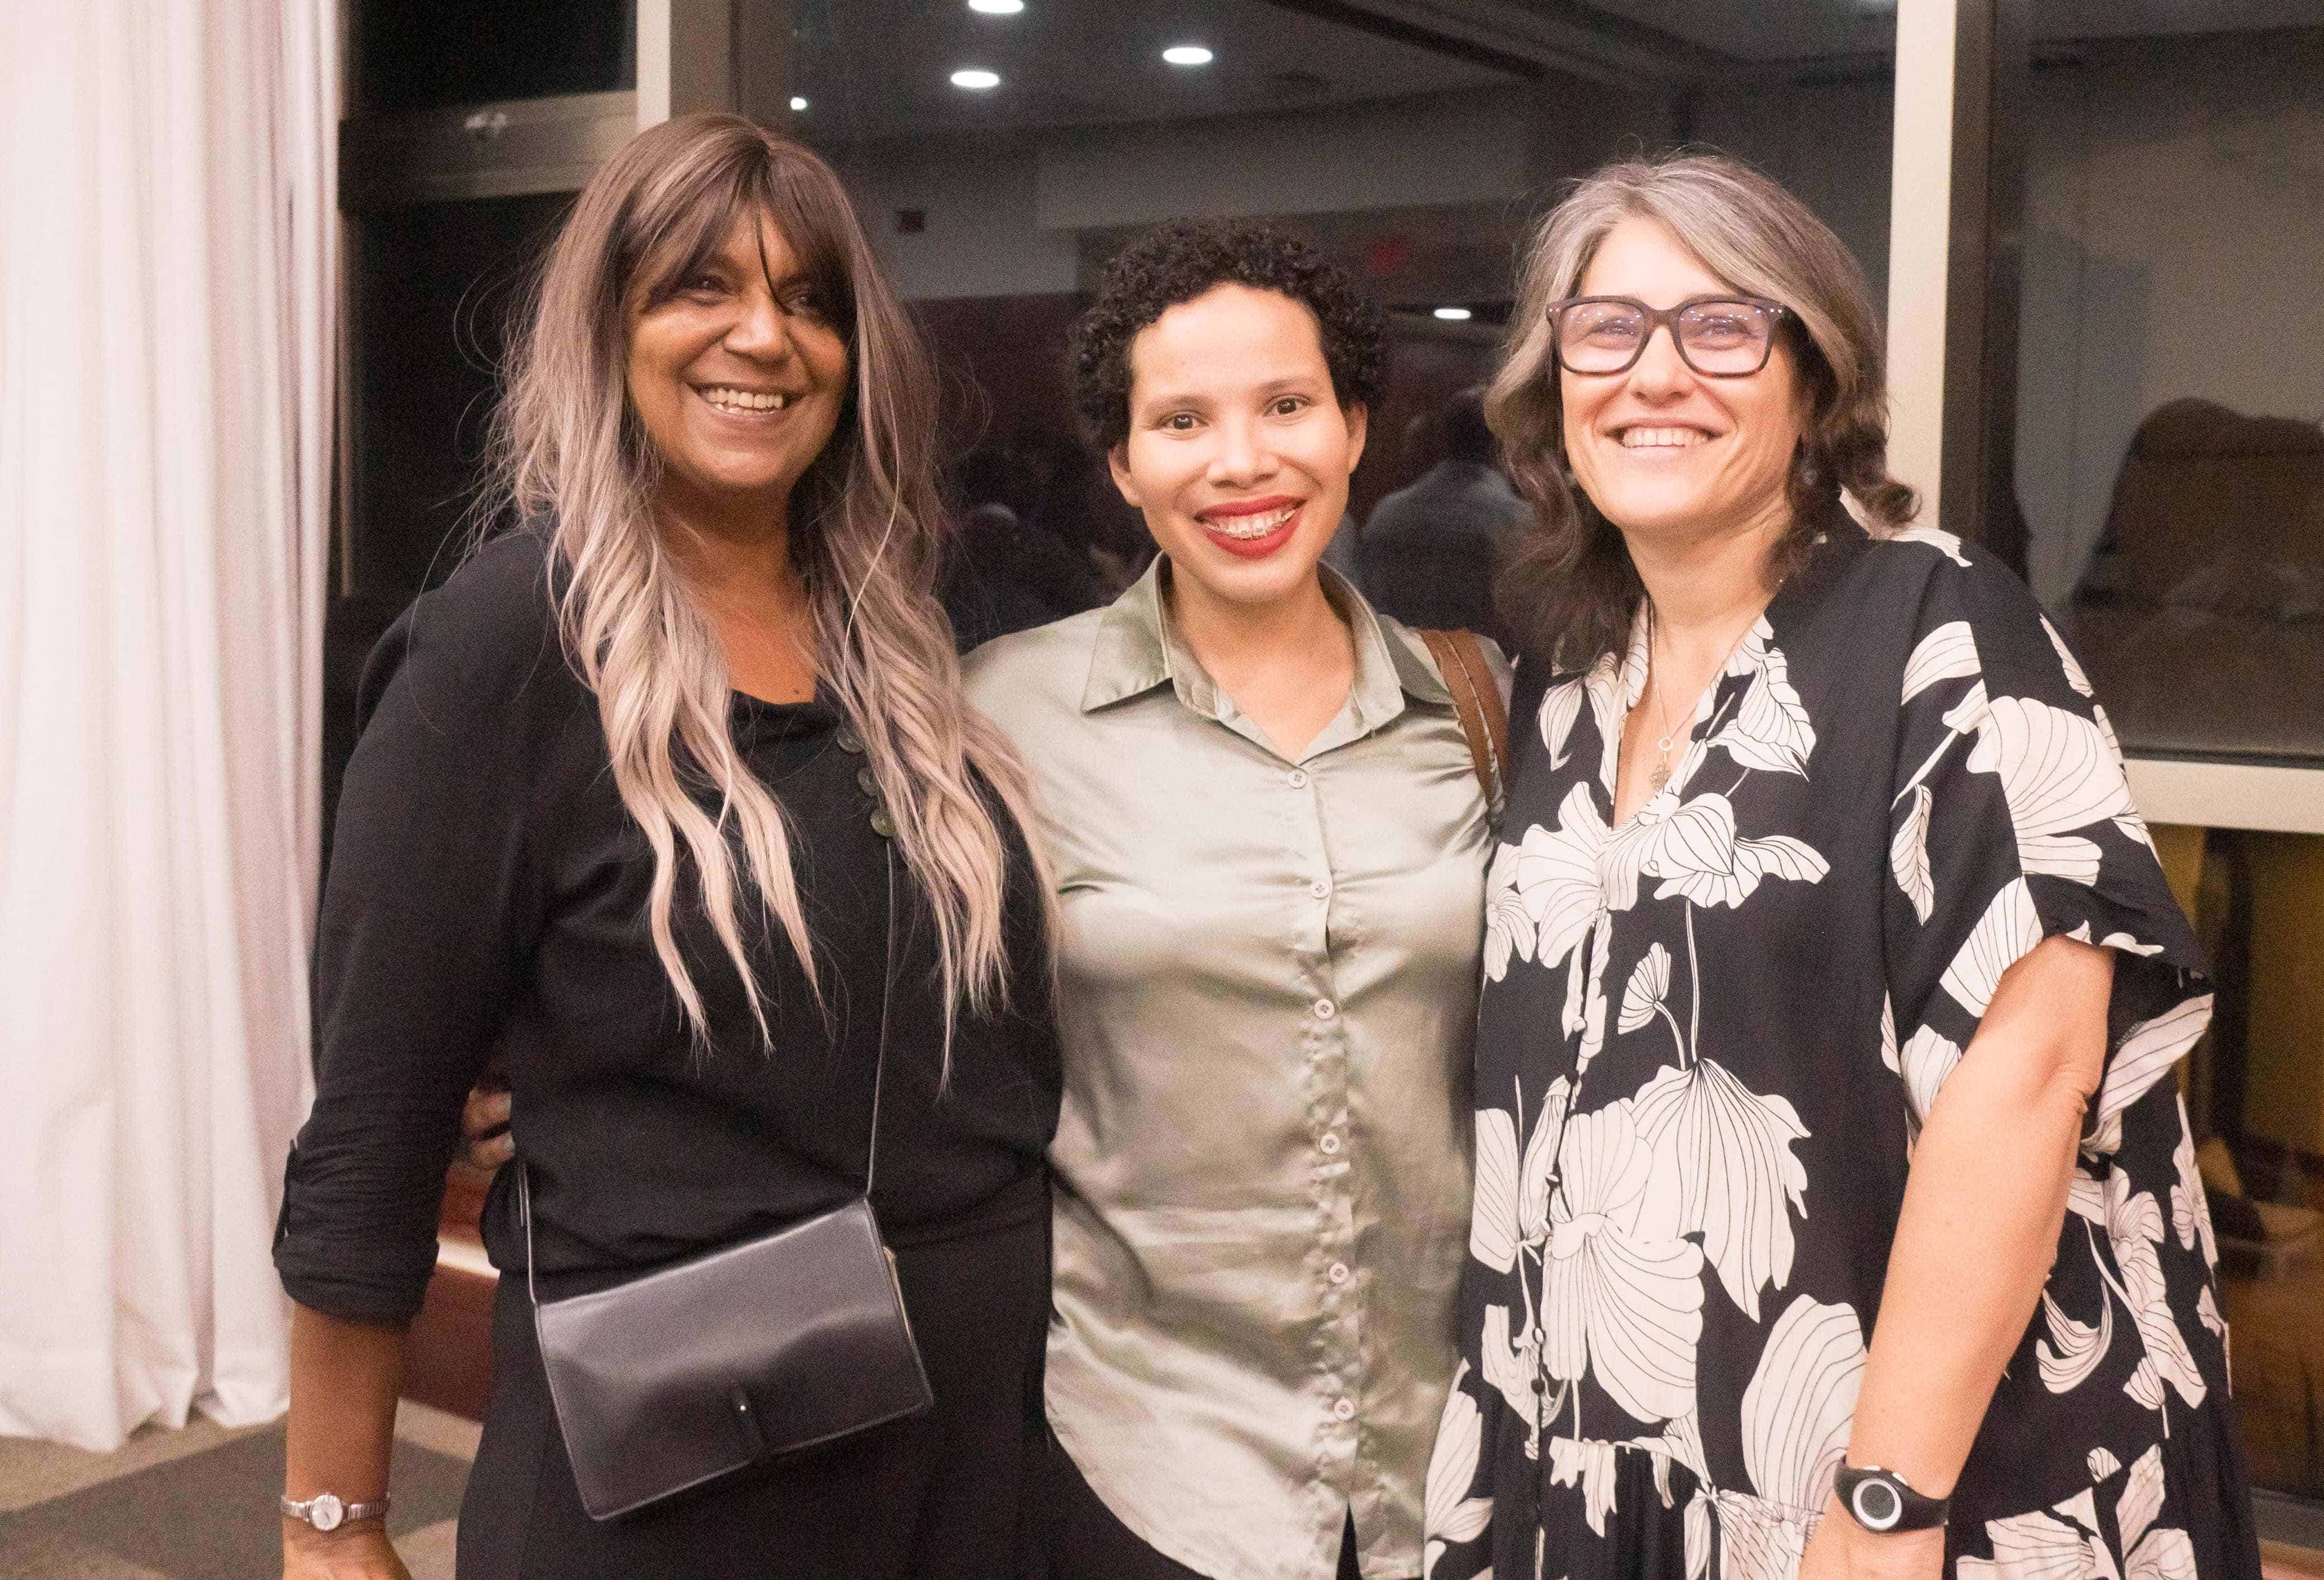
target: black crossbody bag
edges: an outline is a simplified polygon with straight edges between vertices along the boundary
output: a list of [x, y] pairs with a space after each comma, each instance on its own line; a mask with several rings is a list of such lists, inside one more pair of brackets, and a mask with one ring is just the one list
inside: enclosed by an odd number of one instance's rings
[[603, 1290], [542, 1302], [532, 1282], [532, 1232], [529, 1179], [520, 1164], [518, 1186], [528, 1256], [528, 1289], [551, 1399], [585, 1510], [598, 1521], [627, 1514], [752, 1465], [825, 1444], [931, 1409], [933, 1399], [889, 1252], [871, 1208], [897, 938], [895, 854], [887, 846], [888, 940], [864, 1194], [845, 1206], [759, 1238], [709, 1252]]

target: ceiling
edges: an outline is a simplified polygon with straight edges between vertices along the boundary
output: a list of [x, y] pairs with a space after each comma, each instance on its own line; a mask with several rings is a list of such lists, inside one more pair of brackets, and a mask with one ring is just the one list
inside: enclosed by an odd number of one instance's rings
[[[1132, 5], [1101, 0], [1032, 0], [1014, 17], [975, 14], [960, 0], [805, 0], [798, 5], [802, 68], [798, 90], [808, 98], [809, 135], [845, 141], [1015, 128], [1170, 120], [1250, 113], [1274, 113], [1381, 98], [1506, 87], [1525, 79], [1515, 70], [1256, 0], [1149, 0]], [[1213, 64], [1192, 69], [1169, 66], [1159, 58], [1166, 46], [1198, 43], [1214, 51]], [[952, 87], [950, 73], [964, 66], [998, 72], [1001, 86], [979, 94]]]
[[[1895, 0], [1028, 0], [1016, 16], [980, 15], [960, 0], [781, 0], [796, 17], [800, 47], [793, 88], [809, 100], [800, 127], [814, 141], [847, 143], [980, 132], [1267, 114], [1416, 95], [1500, 89], [1561, 71], [1644, 87], [1721, 79], [1741, 65], [1877, 64], [1895, 51]], [[2324, 26], [2324, 0], [2029, 0], [2039, 42]], [[1163, 48], [1196, 42], [1214, 51], [1212, 64], [1186, 69], [1164, 63]], [[970, 65], [998, 72], [1001, 86], [980, 94], [953, 87], [950, 73]]]

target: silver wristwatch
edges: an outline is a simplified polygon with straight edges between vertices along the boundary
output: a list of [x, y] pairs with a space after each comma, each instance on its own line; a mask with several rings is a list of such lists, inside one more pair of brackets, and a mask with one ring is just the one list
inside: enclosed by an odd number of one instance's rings
[[308, 1500], [295, 1501], [285, 1494], [280, 1500], [281, 1511], [286, 1516], [304, 1521], [318, 1531], [329, 1532], [350, 1521], [385, 1517], [392, 1501], [386, 1495], [367, 1502], [346, 1503], [333, 1493], [324, 1492]]

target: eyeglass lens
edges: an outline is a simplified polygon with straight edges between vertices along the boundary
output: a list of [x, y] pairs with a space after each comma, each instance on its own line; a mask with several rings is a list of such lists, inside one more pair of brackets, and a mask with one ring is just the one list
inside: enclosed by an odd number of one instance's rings
[[[1715, 376], [1756, 374], [1767, 361], [1773, 329], [1772, 315], [1757, 304], [1741, 300], [1707, 300], [1690, 303], [1672, 317], [1672, 328], [1682, 358], [1697, 372]], [[1636, 362], [1659, 316], [1642, 311], [1636, 305], [1617, 301], [1582, 301], [1563, 309], [1558, 318], [1558, 354], [1564, 365], [1578, 374], [1620, 373]]]

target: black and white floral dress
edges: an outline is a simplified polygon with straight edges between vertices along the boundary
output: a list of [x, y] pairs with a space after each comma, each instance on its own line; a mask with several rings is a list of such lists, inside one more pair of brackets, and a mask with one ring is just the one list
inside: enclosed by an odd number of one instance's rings
[[1701, 703], [1682, 765], [1631, 820], [1609, 828], [1621, 725], [1646, 680], [1643, 644], [1584, 673], [1520, 676], [1512, 799], [1492, 873], [1476, 1087], [1474, 1215], [1460, 1318], [1462, 1359], [1427, 1483], [1431, 1577], [1793, 1576], [1841, 1461], [1920, 1122], [1975, 1031], [2004, 969], [2048, 935], [2077, 937], [2116, 952], [2105, 1079], [2088, 1119], [2054, 1271], [1983, 1424], [1955, 1493], [1945, 1573], [1960, 1580], [2227, 1580], [2259, 1573], [2231, 1402], [2210, 1223], [2172, 1070], [2210, 1014], [2196, 949], [2129, 796], [2116, 741], [2080, 667], [2020, 583], [1940, 531], [1915, 529], [1877, 542], [1837, 515]]

